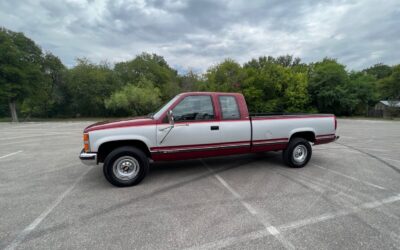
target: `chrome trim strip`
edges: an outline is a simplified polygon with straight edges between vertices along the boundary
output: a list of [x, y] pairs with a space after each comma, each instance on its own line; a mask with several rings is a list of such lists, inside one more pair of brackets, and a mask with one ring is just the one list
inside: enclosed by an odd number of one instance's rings
[[230, 144], [217, 146], [199, 147], [191, 147], [179, 149], [163, 149], [151, 151], [151, 153], [172, 153], [176, 152], [193, 151], [197, 151], [213, 149], [233, 148], [237, 148], [244, 147], [248, 146], [250, 149], [250, 143], [245, 143], [247, 144]]

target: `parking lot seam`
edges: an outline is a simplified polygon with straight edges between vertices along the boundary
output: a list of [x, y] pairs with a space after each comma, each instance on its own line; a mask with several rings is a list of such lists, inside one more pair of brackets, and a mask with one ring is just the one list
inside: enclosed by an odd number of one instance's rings
[[335, 142], [336, 143], [351, 149], [358, 151], [375, 159], [379, 161], [388, 167], [392, 169], [398, 173], [400, 173], [400, 169], [384, 160], [381, 158], [369, 153], [359, 149], [352, 146], [346, 145], [341, 143]]

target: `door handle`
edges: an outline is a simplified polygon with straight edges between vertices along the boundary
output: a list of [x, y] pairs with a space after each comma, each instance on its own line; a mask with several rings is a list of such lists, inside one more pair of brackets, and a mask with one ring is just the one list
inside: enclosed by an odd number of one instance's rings
[[219, 130], [219, 126], [211, 126], [210, 129], [213, 130]]

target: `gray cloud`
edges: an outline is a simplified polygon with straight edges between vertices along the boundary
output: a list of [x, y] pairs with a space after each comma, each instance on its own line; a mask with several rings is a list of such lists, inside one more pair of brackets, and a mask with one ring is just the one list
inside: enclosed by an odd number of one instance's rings
[[0, 25], [13, 30], [23, 32], [34, 40], [45, 50], [51, 51], [62, 59], [65, 64], [73, 66], [77, 57], [86, 57], [96, 62], [105, 60], [112, 62], [130, 59], [143, 51], [151, 52], [163, 55], [171, 65], [181, 70], [190, 68], [200, 71], [228, 57], [243, 63], [257, 56], [290, 54], [301, 57], [306, 62], [319, 60], [326, 56], [333, 57], [346, 64], [351, 69], [359, 69], [381, 62], [389, 64], [400, 63], [400, 2], [396, 0], [363, 0], [319, 1], [315, 0], [303, 1], [292, 0], [248, 1], [225, 0], [221, 1], [145, 0], [90, 0], [86, 1], [74, 0], [58, 1], [52, 0], [32, 1], [24, 0], [20, 1], [4, 0], [0, 2]]

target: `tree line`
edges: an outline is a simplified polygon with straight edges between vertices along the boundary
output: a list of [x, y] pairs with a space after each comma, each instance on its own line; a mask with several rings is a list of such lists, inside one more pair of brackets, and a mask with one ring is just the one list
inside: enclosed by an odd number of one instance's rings
[[168, 64], [163, 57], [155, 54], [143, 53], [128, 61], [111, 64], [106, 62], [94, 63], [84, 58], [77, 59], [76, 65], [71, 68], [66, 67], [58, 57], [49, 52], [44, 52], [36, 43], [22, 34], [0, 27], [0, 117], [11, 117], [15, 121], [20, 117], [26, 120], [34, 117], [49, 118], [128, 116], [143, 115], [153, 111], [176, 94], [187, 91], [213, 91], [240, 92], [244, 94], [251, 112], [312, 112], [333, 113], [337, 115], [365, 115], [370, 107], [380, 100], [400, 100], [400, 65], [390, 66], [383, 64], [378, 64], [360, 71], [349, 71], [335, 59], [326, 58], [321, 61], [310, 63], [303, 63], [301, 59], [286, 55], [277, 57], [263, 56], [241, 64], [231, 59], [227, 59], [216, 65], [212, 66], [203, 74], [197, 74], [191, 71], [185, 74], [180, 74]]

